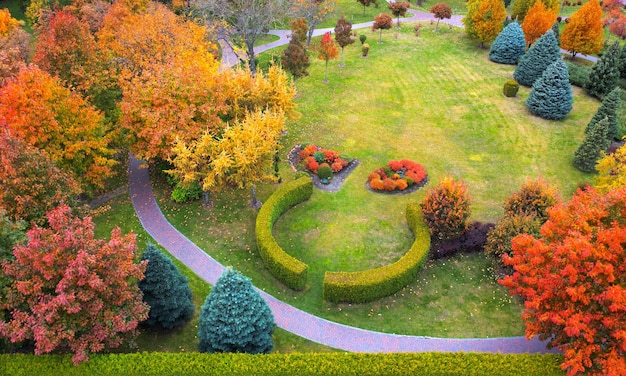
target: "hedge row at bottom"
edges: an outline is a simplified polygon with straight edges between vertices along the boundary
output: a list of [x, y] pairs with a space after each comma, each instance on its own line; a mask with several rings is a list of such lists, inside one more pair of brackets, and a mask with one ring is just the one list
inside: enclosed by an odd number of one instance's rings
[[51, 355], [38, 356], [19, 354], [0, 354], [0, 374], [8, 376], [85, 375], [282, 375], [420, 375], [424, 376], [433, 375], [540, 375], [545, 376], [566, 374], [558, 365], [564, 361], [561, 355], [460, 353], [401, 353], [381, 354], [359, 353], [304, 353], [255, 355], [226, 353], [222, 354], [190, 353], [133, 353], [124, 354], [92, 355], [89, 361], [74, 368], [71, 362], [71, 356]]

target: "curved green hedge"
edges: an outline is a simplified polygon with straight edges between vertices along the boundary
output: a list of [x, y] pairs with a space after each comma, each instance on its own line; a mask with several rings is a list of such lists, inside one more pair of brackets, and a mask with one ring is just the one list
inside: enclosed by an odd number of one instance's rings
[[75, 367], [71, 364], [71, 355], [50, 355], [0, 354], [0, 376], [58, 376], [74, 376], [163, 375], [167, 376], [178, 375], [192, 376], [199, 375], [297, 375], [301, 376], [316, 375], [356, 375], [360, 376], [375, 375], [420, 375], [424, 376], [439, 375], [458, 375], [489, 376], [495, 375], [542, 376], [565, 375], [558, 365], [563, 362], [563, 355], [460, 353], [401, 353], [379, 354], [357, 353], [303, 353], [281, 354], [277, 353], [252, 355], [240, 353], [140, 353], [91, 355], [89, 361]]
[[415, 237], [415, 241], [408, 252], [395, 263], [373, 269], [357, 272], [325, 272], [323, 284], [323, 295], [326, 300], [334, 302], [362, 303], [375, 300], [392, 294], [417, 279], [418, 274], [427, 259], [430, 246], [430, 234], [422, 219], [422, 213], [418, 202], [407, 204], [406, 214], [407, 222]]
[[271, 195], [268, 200], [264, 203], [257, 216], [255, 230], [258, 249], [261, 257], [271, 273], [290, 288], [300, 291], [306, 286], [308, 266], [304, 263], [286, 253], [278, 244], [274, 238], [272, 232], [273, 225], [282, 214], [295, 205], [309, 199], [313, 190], [313, 182], [308, 176], [297, 179], [286, 184]]

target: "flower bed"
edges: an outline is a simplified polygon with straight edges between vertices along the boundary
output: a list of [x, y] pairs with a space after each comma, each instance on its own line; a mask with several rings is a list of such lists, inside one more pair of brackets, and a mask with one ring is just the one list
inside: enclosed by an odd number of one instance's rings
[[425, 168], [421, 165], [413, 161], [404, 159], [402, 160], [392, 160], [384, 167], [378, 168], [368, 175], [368, 184], [369, 188], [375, 191], [387, 192], [404, 191], [409, 187], [413, 187], [417, 188], [425, 184], [427, 176]]
[[312, 144], [301, 144], [298, 155], [300, 164], [308, 171], [318, 176], [320, 180], [323, 184], [328, 184], [332, 179], [334, 174], [338, 173], [348, 166], [351, 161], [348, 157], [342, 156], [336, 151], [322, 148]]

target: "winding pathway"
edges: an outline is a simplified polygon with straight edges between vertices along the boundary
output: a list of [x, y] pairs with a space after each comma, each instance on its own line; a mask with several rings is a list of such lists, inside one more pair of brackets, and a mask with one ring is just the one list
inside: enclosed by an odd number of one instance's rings
[[[554, 353], [558, 351], [547, 349], [545, 341], [541, 341], [536, 338], [528, 340], [524, 337], [482, 338], [459, 339], [455, 338], [439, 338], [391, 334], [366, 330], [332, 322], [305, 312], [279, 300], [261, 290], [257, 289], [270, 307], [274, 315], [277, 326], [299, 336], [327, 346], [342, 350], [356, 352], [477, 352], [500, 353]], [[154, 197], [147, 168], [142, 167], [142, 162], [131, 156], [129, 163], [129, 175], [131, 199], [137, 215], [144, 229], [162, 246], [207, 282], [214, 285], [225, 268], [182, 234], [169, 223], [162, 213]], [[272, 30], [268, 33], [279, 36], [279, 40], [256, 48], [257, 53], [288, 43], [290, 31], [284, 30]], [[234, 65], [239, 60], [226, 43], [220, 43], [222, 47], [222, 69]], [[402, 21], [429, 21], [433, 19], [433, 14], [408, 10], [414, 15]], [[462, 28], [462, 16], [454, 16], [443, 22]], [[372, 22], [353, 25], [353, 29], [371, 27]], [[333, 28], [315, 30], [314, 36], [321, 35]]]

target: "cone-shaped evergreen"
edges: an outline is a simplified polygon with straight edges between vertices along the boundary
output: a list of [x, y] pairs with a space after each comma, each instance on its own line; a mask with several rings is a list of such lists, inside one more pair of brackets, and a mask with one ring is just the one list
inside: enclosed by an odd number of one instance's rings
[[293, 75], [294, 81], [299, 78], [305, 76], [309, 76], [307, 70], [310, 65], [309, 57], [306, 49], [297, 36], [293, 35], [287, 48], [283, 52], [281, 59], [282, 67]]
[[148, 260], [144, 279], [137, 283], [143, 294], [143, 300], [150, 306], [149, 317], [144, 323], [153, 326], [160, 326], [166, 329], [170, 329], [183, 324], [192, 317], [195, 309], [191, 299], [192, 293], [188, 285], [188, 280], [180, 272], [169, 258], [158, 250], [154, 245], [148, 245], [142, 256], [142, 260]]
[[274, 318], [270, 309], [259, 293], [254, 290], [249, 279], [229, 268], [225, 270], [218, 280], [202, 306], [198, 331], [199, 343], [199, 352], [226, 352], [269, 353], [273, 347], [272, 334], [275, 326]]
[[588, 124], [585, 130], [587, 136], [599, 121], [606, 117], [608, 121], [608, 134], [607, 136], [610, 141], [618, 138], [618, 120], [617, 111], [619, 107], [621, 98], [621, 89], [618, 86], [603, 98], [601, 105]]
[[557, 120], [563, 119], [571, 111], [573, 104], [573, 96], [567, 67], [563, 61], [559, 59], [546, 68], [543, 74], [534, 84], [527, 100], [526, 105], [531, 113], [544, 119]]
[[573, 163], [575, 167], [584, 172], [593, 172], [597, 162], [608, 148], [610, 144], [607, 137], [608, 127], [608, 119], [604, 118], [597, 123], [591, 130], [575, 153]]
[[497, 63], [514, 65], [525, 52], [525, 42], [523, 30], [517, 22], [512, 22], [505, 27], [496, 38], [490, 49], [489, 59]]
[[554, 23], [551, 29], [554, 33], [557, 40], [557, 42], [559, 42], [560, 36], [559, 22], [558, 21]]
[[619, 46], [619, 42], [617, 41], [610, 46], [600, 59], [594, 65], [590, 73], [585, 89], [589, 94], [598, 98], [602, 98], [616, 87], [618, 83], [620, 75], [619, 62], [621, 52]]
[[620, 54], [619, 62], [620, 76], [622, 78], [626, 78], [626, 43], [622, 48]]
[[545, 69], [554, 62], [561, 58], [558, 42], [552, 30], [548, 30], [545, 34], [540, 37], [520, 59], [517, 67], [514, 73], [515, 80], [522, 85], [527, 86], [532, 86], [536, 80], [540, 78]]

